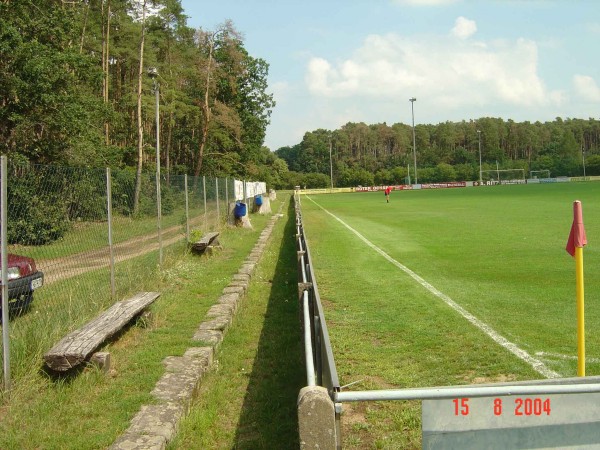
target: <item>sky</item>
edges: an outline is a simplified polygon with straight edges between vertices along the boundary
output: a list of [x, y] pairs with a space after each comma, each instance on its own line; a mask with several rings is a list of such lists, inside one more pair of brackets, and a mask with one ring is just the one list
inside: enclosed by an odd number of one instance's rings
[[541, 122], [562, 118], [599, 119], [600, 112], [600, 1], [592, 0], [503, 0], [181, 0], [190, 27], [212, 30], [229, 18], [244, 37], [244, 46], [252, 57], [264, 59], [269, 65], [268, 90], [276, 101], [264, 144], [272, 150], [300, 143], [304, 134], [320, 128], [334, 130], [349, 122], [413, 124], [410, 98], [417, 98], [413, 105], [415, 125], [476, 120], [481, 117], [498, 117], [505, 120]]

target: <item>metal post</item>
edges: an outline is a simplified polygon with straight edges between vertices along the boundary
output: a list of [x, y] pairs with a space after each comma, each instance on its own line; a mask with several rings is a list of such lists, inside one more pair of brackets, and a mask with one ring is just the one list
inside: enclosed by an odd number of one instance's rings
[[188, 242], [189, 244], [190, 238], [190, 231], [189, 210], [189, 200], [188, 185], [188, 181], [187, 174], [185, 174], [184, 177], [185, 202], [185, 206], [186, 226], [186, 242]]
[[497, 160], [496, 159], [497, 170], [497, 174], [498, 184], [500, 184], [499, 168], [499, 165]]
[[116, 297], [115, 270], [114, 257], [114, 252], [112, 234], [112, 191], [111, 172], [110, 168], [106, 168], [106, 178], [107, 200], [107, 210], [108, 232], [109, 258], [110, 275], [111, 295], [113, 299]]
[[316, 386], [313, 359], [313, 353], [311, 335], [311, 327], [309, 307], [309, 302], [308, 291], [303, 291], [303, 308], [304, 330], [305, 361], [307, 377], [307, 386]]
[[479, 179], [480, 185], [482, 182], [482, 163], [481, 144], [481, 130], [477, 130], [479, 145]]
[[414, 102], [417, 100], [414, 97], [409, 99], [411, 103], [412, 118], [413, 146], [414, 162], [415, 184], [418, 184], [417, 170], [416, 149], [415, 124], [414, 126]]
[[2, 322], [3, 350], [4, 386], [6, 391], [11, 391], [10, 363], [9, 318], [8, 285], [8, 255], [7, 232], [7, 210], [8, 206], [7, 197], [7, 156], [2, 155], [0, 161], [0, 223], [0, 246], [2, 274], [1, 273], [2, 293]]
[[330, 137], [329, 144], [330, 170], [330, 174], [331, 186], [332, 192], [334, 187], [333, 184], [333, 179], [332, 160], [332, 142]]
[[247, 188], [246, 181], [244, 180], [242, 181], [243, 185], [243, 202], [246, 203], [247, 203], [247, 197], [246, 199], [247, 193]]
[[162, 213], [161, 202], [160, 169], [160, 127], [159, 104], [159, 85], [158, 80], [154, 77], [155, 99], [156, 121], [156, 182], [157, 204], [157, 224], [159, 248], [159, 265], [162, 266], [163, 260], [162, 236], [161, 223], [161, 217]]
[[203, 191], [204, 211], [204, 228], [206, 231], [207, 221], [207, 205], [206, 186], [206, 179], [204, 175], [203, 178]]
[[216, 198], [217, 221], [217, 228], [221, 227], [220, 226], [220, 212], [219, 197], [219, 193], [218, 178], [215, 178], [215, 182], [216, 192], [215, 194]]
[[229, 214], [230, 210], [229, 205], [229, 178], [225, 178], [225, 203], [227, 206], [227, 215], [225, 218], [226, 222], [229, 223]]

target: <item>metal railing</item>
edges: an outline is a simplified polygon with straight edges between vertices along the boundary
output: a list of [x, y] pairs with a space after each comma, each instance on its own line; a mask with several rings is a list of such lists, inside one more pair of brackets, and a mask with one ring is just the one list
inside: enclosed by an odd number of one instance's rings
[[309, 249], [307, 243], [302, 221], [299, 199], [296, 195], [296, 234], [298, 261], [299, 296], [303, 304], [303, 316], [310, 321], [303, 323], [305, 331], [306, 343], [307, 352], [306, 357], [312, 360], [312, 369], [310, 363], [307, 363], [307, 381], [315, 376], [315, 383], [326, 388], [333, 397], [333, 392], [339, 392], [340, 386], [328, 332], [318, 290], [317, 282], [314, 273]]
[[[305, 359], [307, 386], [320, 386], [326, 388], [331, 398], [340, 393], [340, 386], [335, 363], [317, 283], [302, 221], [302, 215], [300, 205], [300, 198], [298, 194], [294, 195], [296, 222], [296, 239], [298, 262], [298, 283], [301, 318], [304, 334]], [[341, 405], [336, 405], [335, 412], [336, 433], [337, 447], [341, 449], [340, 426]]]

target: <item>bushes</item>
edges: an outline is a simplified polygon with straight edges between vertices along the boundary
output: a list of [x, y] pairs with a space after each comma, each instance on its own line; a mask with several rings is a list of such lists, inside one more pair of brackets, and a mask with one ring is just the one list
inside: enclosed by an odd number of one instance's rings
[[8, 208], [7, 239], [10, 244], [41, 245], [51, 242], [62, 237], [70, 227], [70, 223], [68, 219], [67, 203], [61, 189], [51, 189], [49, 180], [54, 177], [50, 167], [39, 167], [23, 165], [12, 166], [8, 176], [7, 191]]
[[[8, 178], [8, 210], [7, 239], [10, 244], [35, 245], [44, 245], [62, 238], [75, 221], [95, 222], [107, 220], [107, 193], [105, 169], [89, 169], [66, 167], [30, 165], [26, 163], [15, 164], [11, 162]], [[135, 171], [111, 171], [113, 210], [113, 214], [131, 215], [133, 210], [135, 183]], [[140, 216], [155, 216], [157, 212], [155, 174], [145, 173], [143, 177], [139, 212]], [[179, 189], [163, 185], [161, 191], [162, 214], [167, 215], [174, 213]]]
[[10, 206], [8, 211], [7, 238], [9, 244], [40, 245], [52, 242], [62, 237], [71, 227], [71, 222], [65, 219], [67, 215], [65, 202], [55, 197], [53, 202], [36, 194], [33, 186], [18, 182], [8, 187], [8, 202]]

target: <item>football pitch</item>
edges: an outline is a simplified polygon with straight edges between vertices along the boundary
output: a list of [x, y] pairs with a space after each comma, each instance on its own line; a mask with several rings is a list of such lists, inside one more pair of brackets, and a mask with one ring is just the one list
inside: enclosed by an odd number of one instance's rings
[[[573, 215], [573, 200], [581, 200], [588, 243], [584, 250], [587, 375], [600, 375], [600, 283], [595, 273], [600, 269], [600, 183], [558, 183], [548, 184], [392, 192], [389, 204], [382, 193], [362, 193], [301, 196], [303, 219], [341, 384], [355, 383], [346, 389], [389, 389], [577, 376], [575, 261], [565, 250]], [[342, 417], [344, 445], [350, 448], [376, 447], [407, 448], [420, 446], [420, 410], [417, 402], [375, 402], [345, 405]]]

